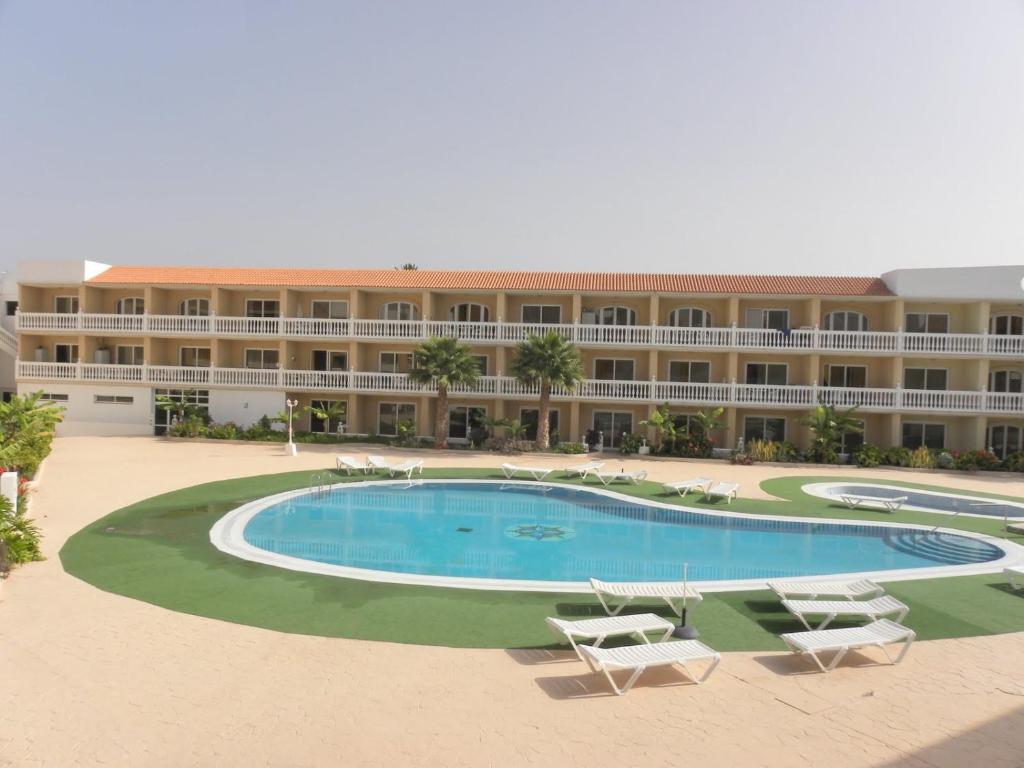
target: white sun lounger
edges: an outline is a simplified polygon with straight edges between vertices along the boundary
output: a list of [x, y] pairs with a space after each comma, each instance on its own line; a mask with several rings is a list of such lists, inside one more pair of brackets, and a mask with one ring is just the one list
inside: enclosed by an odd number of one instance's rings
[[[605, 648], [583, 645], [578, 647], [582, 656], [594, 672], [603, 672], [617, 695], [622, 695], [628, 692], [642, 673], [649, 667], [679, 665], [694, 683], [700, 684], [706, 680], [718, 665], [721, 659], [720, 654], [697, 640], [675, 640], [666, 642], [611, 648]], [[712, 662], [699, 678], [689, 670], [689, 662]], [[611, 673], [620, 670], [632, 670], [632, 674], [620, 689]]]
[[890, 497], [881, 497], [851, 494], [844, 494], [839, 497], [847, 507], [851, 509], [857, 509], [861, 504], [879, 505], [887, 511], [892, 512], [898, 511], [907, 500], [908, 496]]
[[336, 463], [338, 471], [346, 471], [347, 475], [352, 475], [353, 471], [368, 473], [374, 469], [370, 464], [364, 462], [360, 463], [353, 456], [341, 455], [336, 458]]
[[[784, 634], [780, 636], [793, 652], [799, 654], [809, 654], [824, 673], [836, 667], [848, 651], [869, 647], [877, 647], [881, 649], [890, 663], [895, 664], [902, 660], [916, 637], [916, 633], [910, 629], [887, 619], [881, 619], [862, 627], [838, 629], [815, 630]], [[904, 641], [904, 646], [894, 661], [885, 646]], [[835, 652], [836, 654], [827, 666], [823, 665], [818, 655], [824, 652]]]
[[411, 481], [413, 473], [417, 470], [422, 474], [424, 463], [423, 459], [417, 459], [413, 460], [408, 460], [399, 464], [391, 465], [387, 468], [391, 477], [394, 477], [398, 474], [404, 474]]
[[637, 470], [639, 471], [627, 472], [623, 471], [617, 472], [607, 472], [595, 471], [595, 476], [606, 486], [613, 482], [619, 481], [622, 482], [631, 482], [636, 486], [648, 476], [646, 470]]
[[712, 479], [701, 477], [688, 480], [673, 482], [663, 484], [663, 488], [667, 493], [676, 492], [681, 496], [685, 496], [692, 490], [698, 489], [706, 493], [713, 481]]
[[719, 482], [705, 489], [705, 499], [718, 498], [724, 498], [729, 503], [736, 498], [739, 487], [739, 483], [731, 483]]
[[578, 656], [583, 659], [576, 642], [583, 640], [593, 640], [593, 647], [599, 647], [607, 637], [628, 635], [636, 637], [645, 643], [651, 642], [646, 633], [661, 632], [662, 636], [657, 640], [664, 641], [670, 636], [675, 627], [671, 622], [655, 614], [645, 613], [571, 621], [550, 617], [545, 620], [552, 632], [567, 639]]
[[604, 463], [599, 461], [591, 461], [572, 467], [566, 467], [564, 470], [566, 477], [573, 477], [577, 476], [584, 480], [590, 473], [600, 470]]
[[512, 479], [518, 474], [523, 473], [532, 476], [534, 480], [543, 480], [549, 474], [554, 471], [553, 469], [534, 467], [518, 466], [506, 463], [501, 465], [501, 470], [507, 479]]
[[829, 581], [776, 581], [768, 582], [768, 586], [782, 599], [791, 598], [798, 598], [815, 599], [820, 596], [844, 598], [848, 600], [853, 600], [859, 598], [868, 599], [884, 594], [884, 588], [869, 580], [845, 581]]
[[1004, 573], [1007, 577], [1011, 588], [1016, 589], [1020, 589], [1024, 588], [1024, 567], [1008, 567], [1004, 569]]
[[387, 458], [377, 455], [367, 455], [367, 464], [374, 470], [379, 469], [387, 471], [392, 466], [392, 462]]
[[[599, 601], [610, 616], [615, 616], [627, 605], [637, 598], [658, 598], [664, 600], [676, 615], [681, 616], [684, 596], [684, 582], [606, 582], [591, 578], [590, 583]], [[687, 584], [685, 590], [685, 599], [689, 605], [698, 605], [702, 600], [702, 594], [691, 585]], [[624, 601], [616, 606], [612, 604], [611, 598], [618, 598]]]
[[[802, 622], [807, 629], [824, 630], [836, 617], [849, 618], [864, 618], [875, 620], [892, 614], [896, 614], [893, 620], [900, 624], [909, 612], [909, 607], [890, 595], [884, 595], [867, 601], [833, 600], [783, 600], [782, 604], [791, 613]], [[817, 627], [811, 627], [807, 620], [807, 615], [821, 615], [825, 617]]]

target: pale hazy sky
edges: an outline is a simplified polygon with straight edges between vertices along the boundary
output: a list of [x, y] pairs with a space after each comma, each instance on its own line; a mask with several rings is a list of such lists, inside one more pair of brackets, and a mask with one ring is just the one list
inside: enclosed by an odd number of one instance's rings
[[1024, 263], [1024, 0], [852, 0], [668, 2], [524, 1], [303, 2], [0, 0], [0, 267], [22, 259], [82, 257], [115, 263], [323, 266], [391, 266], [409, 260], [426, 267], [875, 274], [896, 267]]

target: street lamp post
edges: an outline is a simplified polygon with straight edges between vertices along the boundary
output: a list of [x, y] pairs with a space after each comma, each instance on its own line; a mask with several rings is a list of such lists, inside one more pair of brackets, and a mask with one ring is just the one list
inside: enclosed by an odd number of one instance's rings
[[293, 456], [297, 456], [297, 447], [294, 442], [293, 437], [293, 409], [299, 404], [297, 400], [286, 399], [286, 404], [288, 411], [288, 442], [286, 446], [286, 455]]

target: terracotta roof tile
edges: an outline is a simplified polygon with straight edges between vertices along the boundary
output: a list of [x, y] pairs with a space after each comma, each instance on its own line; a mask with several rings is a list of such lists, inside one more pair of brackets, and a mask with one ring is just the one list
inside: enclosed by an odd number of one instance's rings
[[349, 287], [411, 289], [608, 292], [641, 293], [686, 293], [835, 296], [892, 296], [882, 279], [871, 277], [616, 273], [560, 272], [320, 269], [293, 269], [115, 266], [89, 280], [89, 284], [126, 285], [130, 284], [301, 287], [342, 288]]

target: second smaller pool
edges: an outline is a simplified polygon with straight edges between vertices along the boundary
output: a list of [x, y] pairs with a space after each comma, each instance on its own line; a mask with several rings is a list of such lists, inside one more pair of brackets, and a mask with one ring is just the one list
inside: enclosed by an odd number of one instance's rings
[[[810, 484], [801, 487], [805, 493], [842, 504], [841, 496], [848, 495], [888, 498], [907, 497], [903, 509], [950, 514], [960, 514], [984, 517], [1011, 518], [1024, 518], [1024, 503], [992, 498], [947, 493], [880, 484], [831, 482]], [[865, 504], [864, 508], [876, 508], [872, 505]]]

